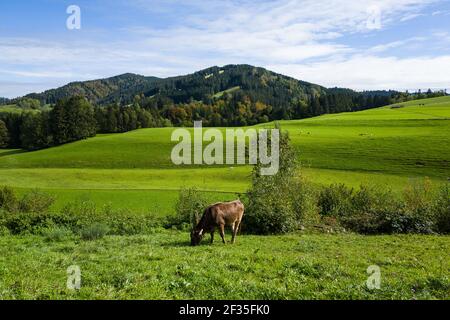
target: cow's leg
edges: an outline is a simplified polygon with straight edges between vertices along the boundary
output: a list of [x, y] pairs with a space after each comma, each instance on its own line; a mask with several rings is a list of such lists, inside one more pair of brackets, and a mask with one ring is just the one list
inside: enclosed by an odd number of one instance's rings
[[224, 224], [220, 224], [220, 235], [224, 244], [226, 243], [225, 238], [225, 233], [224, 229], [225, 225]]
[[211, 239], [210, 243], [213, 244], [214, 238], [214, 231], [213, 231], [209, 234], [211, 235]]
[[235, 239], [238, 231], [239, 229], [240, 222], [238, 219], [233, 225], [233, 226], [232, 243], [234, 244], [235, 243]]

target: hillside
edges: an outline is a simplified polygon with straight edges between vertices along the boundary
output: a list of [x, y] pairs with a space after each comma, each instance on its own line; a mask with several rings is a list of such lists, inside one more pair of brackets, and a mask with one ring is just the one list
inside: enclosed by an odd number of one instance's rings
[[0, 113], [0, 119], [5, 123], [9, 137], [7, 144], [7, 148], [22, 148], [28, 150], [39, 150], [90, 137], [96, 134], [121, 133], [143, 128], [184, 127], [193, 127], [194, 122], [201, 120], [204, 126], [219, 127], [242, 127], [273, 122], [279, 120], [305, 119], [325, 114], [360, 111], [411, 100], [415, 98], [422, 99], [447, 95], [444, 91], [411, 94], [407, 92], [385, 91], [374, 91], [356, 92], [350, 89], [338, 88], [328, 89], [318, 85], [298, 80], [260, 68], [247, 65], [229, 65], [222, 67], [213, 67], [188, 75], [163, 79], [132, 74], [126, 74], [106, 79], [72, 83], [60, 88], [16, 99], [12, 102], [22, 110], [39, 110], [43, 113], [17, 115], [16, 109]]
[[[214, 200], [233, 197], [233, 192], [244, 192], [249, 184], [250, 166], [235, 167], [177, 167], [170, 162], [170, 153], [174, 144], [169, 140], [173, 128], [156, 128], [139, 130], [121, 134], [109, 134], [61, 146], [34, 152], [23, 152], [11, 150], [0, 153], [0, 177], [3, 183], [20, 188], [37, 187], [50, 190], [65, 200], [87, 193], [94, 199], [141, 209], [148, 206], [170, 209], [176, 196], [176, 191], [182, 186], [194, 186], [211, 192]], [[450, 175], [450, 97], [436, 98], [405, 103], [401, 108], [390, 106], [358, 112], [327, 115], [303, 120], [281, 121], [282, 128], [288, 130], [303, 166], [303, 173], [316, 183], [325, 184], [335, 182], [344, 183], [356, 187], [363, 183], [384, 185], [399, 192], [413, 178], [429, 177], [433, 181], [445, 181]], [[215, 192], [229, 192], [225, 196]], [[258, 127], [273, 125], [267, 124]]]
[[9, 104], [10, 102], [10, 100], [8, 98], [0, 97], [0, 106], [2, 105]]
[[99, 103], [111, 96], [121, 96], [129, 93], [132, 97], [139, 92], [144, 92], [150, 90], [155, 82], [160, 79], [153, 77], [146, 77], [139, 75], [127, 73], [113, 77], [104, 79], [81, 82], [76, 82], [70, 83], [60, 88], [48, 90], [42, 93], [34, 93], [26, 95], [26, 97], [39, 100], [44, 104], [51, 104], [56, 102], [61, 99], [76, 95], [84, 96], [90, 101], [94, 103]]
[[80, 95], [84, 96], [93, 103], [103, 104], [115, 102], [126, 103], [131, 103], [136, 95], [143, 95], [147, 97], [158, 95], [171, 99], [176, 103], [187, 103], [192, 99], [200, 101], [210, 99], [215, 95], [237, 87], [247, 94], [251, 91], [261, 91], [260, 95], [266, 91], [275, 92], [273, 96], [290, 94], [295, 97], [304, 94], [319, 94], [327, 89], [320, 86], [301, 81], [260, 68], [246, 65], [230, 65], [222, 68], [213, 67], [187, 75], [163, 79], [132, 74], [126, 74], [104, 79], [81, 82], [74, 82], [60, 88], [49, 90], [38, 94], [34, 93], [26, 96], [37, 99], [45, 103], [54, 103], [60, 99], [75, 95]]
[[[242, 102], [245, 96], [253, 102], [258, 101], [270, 106], [278, 112], [278, 117], [285, 119], [295, 116], [300, 116], [302, 112], [307, 116], [328, 112], [349, 111], [358, 104], [361, 109], [370, 108], [383, 105], [392, 97], [399, 93], [394, 91], [370, 91], [359, 93], [349, 89], [341, 89], [337, 88], [327, 89], [322, 86], [302, 81], [261, 68], [248, 65], [229, 65], [222, 67], [212, 67], [188, 75], [166, 78], [147, 77], [129, 73], [105, 79], [71, 83], [62, 87], [46, 91], [42, 93], [33, 93], [25, 96], [40, 100], [42, 104], [54, 103], [60, 99], [76, 95], [84, 96], [93, 103], [103, 105], [112, 103], [129, 104], [134, 102], [137, 96], [156, 100], [158, 105], [165, 103], [169, 100], [173, 103], [178, 104], [187, 103], [193, 100], [202, 102], [206, 104], [212, 104], [214, 100], [223, 98], [225, 92]], [[301, 108], [303, 103], [306, 109], [302, 111], [295, 111], [296, 108]], [[331, 97], [327, 101], [318, 98], [326, 96]], [[312, 104], [310, 108], [319, 110], [306, 110], [308, 104]], [[319, 109], [315, 104], [321, 105]]]
[[[298, 145], [300, 158], [306, 161], [312, 161], [312, 167], [331, 167], [322, 164], [329, 161], [337, 169], [344, 165], [339, 160], [352, 155], [358, 160], [363, 150], [373, 153], [369, 158], [360, 159], [361, 163], [366, 163], [367, 167], [361, 166], [362, 170], [370, 171], [370, 159], [382, 163], [383, 171], [398, 171], [385, 164], [389, 162], [395, 163], [403, 158], [411, 160], [426, 156], [429, 165], [433, 164], [433, 158], [440, 159], [435, 163], [438, 168], [441, 161], [445, 169], [448, 157], [444, 157], [446, 150], [442, 148], [448, 138], [450, 111], [450, 96], [403, 103], [403, 109], [390, 106], [357, 112], [334, 114], [299, 120], [279, 121], [283, 129], [288, 130], [295, 145]], [[170, 158], [170, 151], [174, 144], [169, 140], [173, 128], [152, 128], [138, 130], [121, 134], [111, 134], [99, 135], [94, 138], [35, 152], [24, 153], [10, 158], [2, 159], [0, 167], [9, 167], [10, 161], [16, 168], [37, 167], [130, 169], [144, 169], [173, 167]], [[373, 150], [384, 150], [394, 155], [388, 159], [385, 154], [374, 153]], [[433, 152], [421, 153], [416, 151], [426, 148], [437, 148]], [[417, 171], [426, 171], [431, 168], [427, 165], [417, 167]], [[256, 127], [273, 127], [273, 123], [259, 125]], [[344, 153], [339, 151], [338, 147], [348, 151]], [[327, 157], [319, 157], [322, 153]], [[412, 147], [413, 142], [418, 145]], [[408, 141], [400, 143], [403, 139]], [[313, 153], [318, 155], [313, 158]]]

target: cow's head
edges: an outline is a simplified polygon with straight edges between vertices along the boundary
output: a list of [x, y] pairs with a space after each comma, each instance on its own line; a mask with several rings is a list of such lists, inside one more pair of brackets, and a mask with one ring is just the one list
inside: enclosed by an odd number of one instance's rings
[[191, 233], [191, 245], [194, 246], [198, 245], [201, 241], [203, 237], [203, 229], [199, 230], [194, 229]]

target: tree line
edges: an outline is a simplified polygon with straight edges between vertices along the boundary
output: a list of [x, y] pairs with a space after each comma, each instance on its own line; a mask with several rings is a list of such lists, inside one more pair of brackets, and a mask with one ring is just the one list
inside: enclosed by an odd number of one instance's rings
[[142, 128], [180, 126], [192, 126], [194, 121], [202, 120], [204, 126], [245, 126], [277, 120], [301, 119], [328, 113], [348, 112], [374, 108], [405, 101], [446, 95], [445, 91], [435, 92], [430, 91], [413, 93], [390, 91], [373, 91], [358, 93], [349, 89], [332, 88], [321, 94], [316, 93], [304, 94], [302, 99], [294, 99], [281, 108], [267, 103], [260, 90], [255, 96], [249, 91], [226, 92], [208, 102], [191, 99], [187, 102], [176, 103], [173, 99], [161, 94], [156, 94], [152, 96], [136, 95], [133, 102], [127, 105], [113, 103], [106, 106], [94, 106], [82, 96], [75, 96], [60, 100], [55, 104], [43, 109], [38, 100], [27, 98], [18, 101], [17, 105], [24, 112], [0, 112], [0, 148], [23, 148], [29, 150], [37, 150], [91, 137], [99, 133], [114, 133], [125, 132]]
[[74, 97], [61, 100], [53, 106], [50, 110], [36, 111], [29, 111], [18, 113], [0, 113], [0, 120], [6, 128], [6, 145], [10, 148], [23, 148], [29, 150], [35, 150], [63, 144], [95, 136], [97, 128], [92, 105], [83, 98], [79, 97]]

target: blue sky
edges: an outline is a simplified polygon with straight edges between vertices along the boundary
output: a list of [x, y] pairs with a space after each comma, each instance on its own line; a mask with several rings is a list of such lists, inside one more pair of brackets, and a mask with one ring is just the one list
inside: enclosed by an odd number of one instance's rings
[[[243, 63], [265, 67], [271, 70], [329, 87], [349, 87], [357, 90], [372, 89], [388, 89], [411, 90], [431, 88], [436, 89], [450, 88], [450, 0], [381, 0], [377, 1], [341, 0], [282, 0], [268, 1], [234, 0], [230, 1], [210, 0], [188, 0], [184, 1], [164, 0], [18, 0], [0, 2], [0, 96], [13, 97], [60, 86], [73, 81], [101, 78], [128, 72], [163, 77], [190, 73], [214, 65], [236, 64]], [[69, 30], [66, 26], [67, 15], [66, 10], [69, 5], [78, 5], [81, 10], [81, 30]]]

